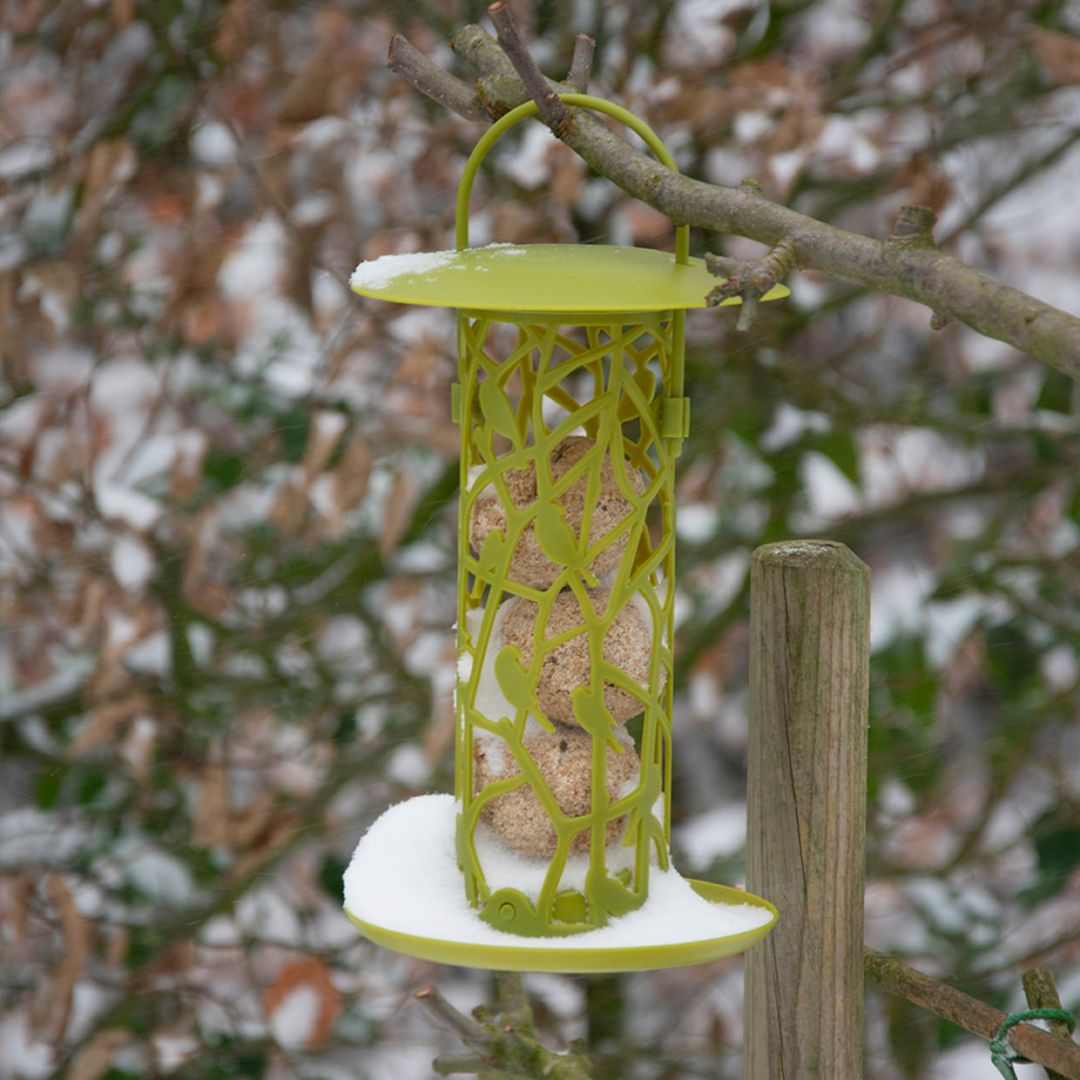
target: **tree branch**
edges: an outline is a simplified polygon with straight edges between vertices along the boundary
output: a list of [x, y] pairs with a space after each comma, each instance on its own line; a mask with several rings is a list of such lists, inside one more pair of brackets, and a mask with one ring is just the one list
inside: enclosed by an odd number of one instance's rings
[[[989, 1042], [1006, 1016], [998, 1010], [933, 978], [908, 967], [900, 961], [865, 948], [864, 953], [864, 974], [886, 989]], [[1080, 1080], [1080, 1046], [1070, 1040], [1050, 1033], [1032, 1025], [1021, 1023], [1012, 1028], [1009, 1034], [1009, 1043], [1028, 1060], [1058, 1073], [1067, 1080]]]
[[401, 35], [392, 35], [387, 56], [387, 66], [435, 102], [468, 120], [481, 121], [491, 119], [489, 113], [479, 95], [464, 82], [440, 68]]
[[488, 7], [488, 14], [497, 32], [499, 42], [530, 96], [537, 104], [540, 118], [558, 138], [563, 139], [573, 134], [576, 130], [571, 109], [562, 102], [553, 86], [539, 70], [518, 30], [509, 7], [502, 0], [498, 0]]
[[583, 93], [587, 91], [591, 76], [591, 71], [596, 40], [584, 33], [578, 33], [575, 38], [575, 45], [571, 65], [565, 82], [577, 91]]
[[487, 1029], [455, 1008], [433, 988], [429, 987], [419, 991], [415, 996], [437, 1019], [457, 1033], [465, 1045], [483, 1055], [490, 1053], [492, 1045], [492, 1035]]
[[536, 1035], [533, 1014], [519, 973], [495, 973], [495, 1002], [492, 1007], [480, 1006], [473, 1011], [473, 1019], [461, 1013], [432, 988], [420, 991], [416, 996], [439, 1020], [457, 1033], [473, 1053], [465, 1055], [446, 1055], [435, 1059], [433, 1067], [441, 1076], [457, 1072], [478, 1074], [482, 1080], [497, 1080], [542, 1076], [557, 1080], [589, 1080], [591, 1072], [588, 1058], [575, 1052], [558, 1053], [544, 1046]]
[[[876, 239], [841, 229], [773, 203], [747, 185], [729, 189], [675, 174], [623, 140], [584, 110], [567, 110], [555, 95], [578, 88], [571, 82], [558, 84], [542, 76], [525, 50], [505, 4], [499, 2], [489, 9], [507, 51], [478, 26], [466, 26], [452, 37], [451, 47], [478, 72], [477, 93], [491, 115], [499, 115], [532, 97], [549, 127], [597, 172], [679, 224], [748, 237], [772, 248], [788, 240], [801, 267], [821, 270], [863, 286], [923, 303], [934, 312], [937, 326], [956, 320], [984, 335], [1007, 343], [1080, 381], [1080, 318], [989, 278], [930, 244]], [[428, 92], [419, 81], [410, 80], [422, 92]]]
[[[1052, 974], [1048, 969], [1035, 967], [1023, 973], [1022, 981], [1028, 1006], [1033, 1009], [1041, 1008], [1062, 1009], [1062, 1004]], [[1049, 1021], [1050, 1032], [1060, 1037], [1070, 1039], [1069, 1025], [1061, 1020]], [[1054, 1070], [1047, 1069], [1047, 1080], [1067, 1080], [1062, 1075]]]
[[742, 332], [749, 330], [754, 323], [758, 301], [789, 273], [796, 263], [796, 254], [793, 242], [788, 238], [782, 241], [762, 258], [758, 260], [740, 260], [714, 254], [706, 254], [706, 267], [712, 274], [726, 278], [724, 282], [713, 289], [706, 298], [708, 306], [716, 306], [726, 299], [738, 296], [743, 299], [737, 329]]

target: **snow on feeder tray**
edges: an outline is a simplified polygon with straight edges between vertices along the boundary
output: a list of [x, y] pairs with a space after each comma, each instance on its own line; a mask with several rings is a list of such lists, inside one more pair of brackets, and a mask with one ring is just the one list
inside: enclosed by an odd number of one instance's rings
[[[461, 430], [455, 773], [455, 794], [417, 797], [387, 809], [360, 842], [345, 876], [345, 910], [366, 937], [383, 946], [425, 959], [490, 969], [576, 972], [641, 970], [698, 963], [740, 952], [769, 933], [778, 915], [771, 903], [736, 889], [682, 878], [669, 863], [675, 460], [688, 430], [689, 400], [682, 395], [685, 309], [703, 307], [715, 280], [689, 250], [688, 227], [677, 227], [675, 256], [647, 249], [592, 245], [468, 245], [468, 204], [474, 176], [499, 136], [538, 110], [531, 101], [507, 113], [482, 136], [467, 162], [457, 195], [455, 251], [379, 257], [356, 268], [351, 286], [364, 297], [457, 309], [459, 373], [451, 407]], [[668, 169], [677, 166], [648, 125], [617, 105], [588, 95], [565, 94], [562, 100], [614, 116], [637, 133]]]

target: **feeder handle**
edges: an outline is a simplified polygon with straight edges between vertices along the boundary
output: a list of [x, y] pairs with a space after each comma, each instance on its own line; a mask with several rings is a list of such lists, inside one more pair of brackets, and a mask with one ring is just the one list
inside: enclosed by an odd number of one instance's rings
[[[528, 101], [501, 116], [481, 137], [468, 158], [458, 187], [455, 218], [455, 244], [458, 251], [468, 247], [468, 211], [471, 192], [476, 173], [494, 143], [507, 131], [539, 111], [536, 102]], [[621, 106], [599, 97], [581, 93], [563, 93], [558, 95], [563, 104], [591, 109], [613, 117], [632, 129], [647, 145], [663, 165], [677, 173], [678, 167], [670, 152], [653, 130], [641, 119]], [[678, 225], [676, 229], [675, 263], [686, 265], [689, 259], [689, 225]]]

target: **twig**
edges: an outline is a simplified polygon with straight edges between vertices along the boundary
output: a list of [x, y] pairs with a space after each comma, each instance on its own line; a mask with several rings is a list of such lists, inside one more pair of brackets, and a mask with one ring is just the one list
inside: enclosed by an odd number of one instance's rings
[[497, 0], [486, 9], [498, 34], [498, 40], [530, 96], [537, 104], [540, 118], [558, 138], [565, 139], [576, 131], [572, 110], [563, 103], [545, 76], [541, 73], [523, 40], [508, 6], [501, 0]]
[[495, 1002], [492, 1007], [480, 1006], [473, 1010], [473, 1019], [461, 1013], [432, 988], [420, 991], [416, 996], [440, 1021], [457, 1032], [472, 1054], [439, 1056], [433, 1063], [434, 1072], [444, 1075], [460, 1072], [478, 1074], [484, 1080], [508, 1080], [512, 1078], [547, 1077], [551, 1080], [590, 1080], [591, 1072], [588, 1058], [574, 1051], [559, 1053], [546, 1048], [536, 1036], [533, 1015], [520, 975], [513, 973], [495, 973]]
[[930, 207], [919, 205], [905, 205], [900, 208], [895, 225], [888, 241], [890, 245], [925, 246], [933, 246], [933, 229], [936, 222], [936, 214]]
[[593, 58], [596, 43], [595, 39], [584, 33], [578, 33], [575, 38], [575, 45], [571, 65], [565, 82], [577, 91], [583, 93], [587, 90], [590, 81]]
[[[1023, 973], [1022, 980], [1026, 999], [1030, 1009], [1044, 1008], [1061, 1009], [1061, 1001], [1051, 972], [1044, 968], [1033, 968]], [[1070, 1039], [1069, 1025], [1064, 1022], [1051, 1020], [1048, 1024], [1052, 1033], [1066, 1039]], [[1047, 1068], [1047, 1080], [1066, 1080], [1060, 1073]]]
[[[526, 84], [499, 44], [477, 26], [467, 26], [454, 35], [450, 46], [478, 71], [478, 91], [491, 115], [499, 115], [532, 96], [552, 130], [601, 175], [677, 222], [716, 232], [741, 235], [773, 247], [789, 237], [795, 243], [801, 267], [817, 269], [869, 288], [924, 304], [937, 314], [937, 322], [958, 321], [991, 338], [1001, 340], [1080, 381], [1080, 318], [991, 279], [930, 245], [893, 245], [821, 222], [775, 203], [746, 188], [726, 188], [677, 175], [626, 142], [582, 109], [573, 112], [573, 123], [564, 130], [551, 116], [551, 102], [560, 90], [573, 90], [573, 86], [552, 83], [541, 75], [531, 59], [515, 58], [539, 85]], [[497, 4], [492, 18], [505, 19], [505, 5]]]
[[484, 1055], [489, 1054], [492, 1047], [493, 1038], [491, 1032], [469, 1017], [462, 1013], [453, 1006], [433, 988], [429, 987], [418, 992], [415, 996], [437, 1019], [457, 1033], [464, 1043], [472, 1049]]
[[534, 1032], [533, 1016], [524, 987], [521, 975], [515, 972], [495, 972], [494, 977], [497, 999], [496, 1010], [499, 1015], [519, 1031], [530, 1033]]
[[[998, 1010], [933, 978], [908, 967], [899, 961], [866, 948], [864, 952], [864, 973], [882, 987], [988, 1041], [994, 1037], [1005, 1016]], [[1080, 1080], [1080, 1045], [1028, 1024], [1021, 1023], [1012, 1028], [1009, 1037], [1010, 1044], [1028, 1060], [1054, 1070], [1067, 1080]]]
[[476, 1074], [488, 1067], [488, 1062], [482, 1057], [475, 1055], [442, 1055], [433, 1059], [432, 1068], [438, 1075]]
[[743, 300], [737, 327], [743, 333], [751, 328], [755, 319], [758, 301], [793, 269], [797, 257], [794, 240], [786, 238], [759, 260], [740, 260], [710, 253], [706, 255], [706, 265], [711, 274], [727, 278], [724, 282], [713, 289], [706, 298], [708, 306], [716, 306], [724, 300], [737, 296]]
[[491, 118], [480, 96], [463, 81], [440, 68], [401, 35], [394, 35], [390, 41], [387, 57], [387, 66], [435, 102], [468, 120], [481, 121]]

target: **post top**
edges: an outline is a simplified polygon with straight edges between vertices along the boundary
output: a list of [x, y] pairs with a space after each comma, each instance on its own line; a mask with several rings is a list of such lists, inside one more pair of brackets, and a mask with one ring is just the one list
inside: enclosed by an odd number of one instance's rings
[[764, 565], [810, 569], [853, 570], [860, 574], [868, 574], [869, 570], [865, 563], [842, 542], [824, 539], [798, 539], [771, 543], [760, 546], [752, 554], [753, 562]]
[[[359, 295], [403, 303], [481, 311], [594, 313], [653, 312], [706, 307], [706, 297], [718, 281], [698, 258], [679, 265], [670, 253], [643, 248], [580, 244], [492, 244], [484, 247], [386, 256], [359, 264], [349, 284]], [[786, 286], [778, 285], [765, 296], [766, 300], [790, 295]], [[738, 297], [722, 301], [724, 306], [740, 303]]]

